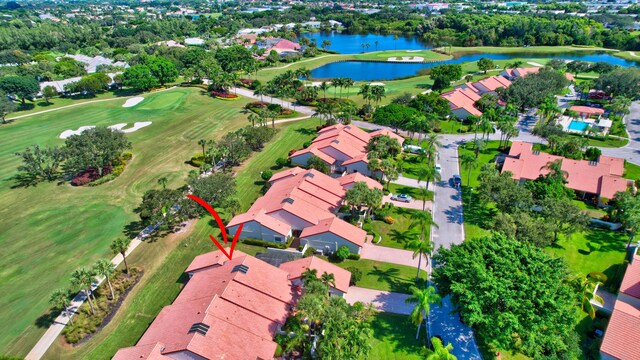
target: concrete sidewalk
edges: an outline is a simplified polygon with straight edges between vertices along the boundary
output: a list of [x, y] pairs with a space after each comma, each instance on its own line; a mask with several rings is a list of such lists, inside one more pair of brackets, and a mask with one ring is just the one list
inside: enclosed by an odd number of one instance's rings
[[[365, 243], [360, 254], [362, 259], [366, 259], [384, 262], [401, 265], [411, 266], [417, 268], [419, 259], [416, 257], [414, 260], [412, 251], [381, 246], [370, 243]], [[425, 260], [423, 260], [422, 264], [424, 269]]]

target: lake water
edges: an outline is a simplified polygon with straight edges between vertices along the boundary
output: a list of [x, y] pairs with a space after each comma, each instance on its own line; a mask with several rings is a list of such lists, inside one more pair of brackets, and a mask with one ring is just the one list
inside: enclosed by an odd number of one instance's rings
[[[396, 39], [393, 35], [384, 35], [368, 34], [364, 35], [358, 34], [347, 34], [335, 32], [327, 33], [307, 33], [302, 35], [316, 41], [319, 48], [324, 40], [330, 40], [331, 46], [327, 49], [343, 54], [352, 54], [372, 51], [395, 50], [422, 50], [431, 48], [428, 44], [421, 42], [416, 36], [400, 36]], [[361, 44], [370, 44], [369, 48], [363, 48]]]
[[[539, 53], [517, 52], [519, 53], [501, 54], [474, 54], [461, 56], [450, 60], [426, 63], [366, 62], [358, 61], [336, 62], [327, 64], [311, 71], [312, 78], [317, 79], [326, 79], [340, 77], [349, 77], [357, 81], [388, 80], [415, 76], [419, 70], [445, 64], [459, 64], [467, 62], [475, 62], [483, 57], [495, 60], [507, 60], [515, 58], [539, 59], [558, 58], [568, 60], [580, 60], [592, 62], [602, 61], [616, 65], [627, 67], [634, 66], [638, 66], [637, 62], [630, 61], [602, 52], [545, 54], [543, 56]], [[526, 63], [522, 66], [528, 66]]]

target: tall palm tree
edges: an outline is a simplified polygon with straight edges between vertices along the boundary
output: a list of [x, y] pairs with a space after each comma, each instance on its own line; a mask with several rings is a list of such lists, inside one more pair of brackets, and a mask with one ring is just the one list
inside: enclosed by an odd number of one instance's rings
[[430, 305], [436, 303], [441, 303], [441, 298], [437, 293], [434, 287], [430, 286], [424, 289], [423, 289], [411, 285], [410, 290], [412, 295], [405, 300], [406, 303], [416, 304], [415, 305], [410, 314], [410, 318], [417, 327], [416, 340], [419, 338], [420, 327], [427, 318], [430, 310]]
[[128, 265], [126, 259], [126, 253], [131, 242], [131, 239], [123, 237], [124, 238], [118, 238], [116, 239], [112, 242], [110, 247], [114, 254], [119, 254], [123, 256], [123, 261], [125, 268], [126, 274], [129, 275], [129, 270]]
[[343, 84], [346, 88], [347, 92], [347, 96], [346, 94], [347, 100], [349, 97], [349, 91], [350, 87], [354, 85], [355, 83], [356, 82], [352, 79], [347, 77], [348, 78], [343, 78]]
[[547, 123], [551, 121], [560, 111], [557, 105], [555, 97], [551, 96], [544, 99], [544, 101], [540, 104], [538, 108], [538, 112]]
[[55, 308], [59, 309], [62, 312], [68, 316], [70, 323], [72, 323], [72, 314], [67, 310], [70, 305], [69, 293], [68, 289], [56, 289], [51, 295], [49, 299], [49, 304]]
[[624, 96], [616, 96], [612, 101], [610, 105], [611, 112], [612, 111], [620, 115], [625, 115], [630, 113], [630, 107], [632, 103], [632, 99], [628, 98]]
[[[438, 135], [434, 132], [429, 132], [425, 137], [423, 141], [427, 143], [427, 148], [428, 150], [435, 149], [442, 146], [442, 144], [438, 139]], [[429, 152], [428, 155], [428, 164], [431, 165], [432, 161], [432, 156], [435, 155], [434, 152]]]
[[386, 97], [385, 92], [386, 91], [384, 86], [377, 85], [375, 86], [371, 86], [371, 95], [373, 99], [376, 103], [376, 107], [378, 107], [378, 104], [380, 100], [384, 97]]
[[256, 96], [260, 96], [260, 100], [263, 101], [263, 95], [264, 95], [268, 92], [265, 90], [267, 90], [265, 85], [260, 84], [254, 88], [253, 95]]
[[435, 169], [435, 166], [428, 165], [424, 167], [420, 167], [418, 171], [418, 185], [422, 180], [426, 181], [425, 189], [426, 188], [428, 189], [429, 184], [433, 181], [439, 181], [441, 180], [441, 176], [439, 172]]
[[341, 83], [341, 79], [339, 78], [332, 78], [330, 81], [332, 86], [334, 89], [334, 100], [336, 97], [337, 90], [336, 92], [337, 87], [342, 87]]
[[324, 81], [320, 83], [319, 88], [319, 89], [323, 91], [323, 96], [326, 100], [326, 92], [329, 88], [330, 87], [328, 83], [325, 81]]
[[205, 147], [207, 143], [205, 139], [201, 139], [199, 140], [198, 141], [198, 146], [199, 144], [202, 148], [202, 152], [204, 158], [205, 155]]
[[360, 88], [358, 94], [362, 96], [363, 100], [367, 101], [367, 112], [371, 112], [370, 102], [372, 98], [371, 95], [371, 86], [368, 84], [362, 84]]
[[[429, 254], [433, 251], [433, 245], [431, 241], [414, 239], [407, 242], [404, 246], [405, 249], [412, 250], [414, 260], [417, 256], [419, 260], [417, 272], [415, 282], [418, 283], [420, 274], [422, 258], [425, 257], [426, 263], [428, 266], [428, 258]], [[427, 212], [419, 212], [421, 215]]]
[[595, 318], [596, 310], [592, 301], [595, 301], [601, 304], [604, 304], [604, 301], [599, 295], [595, 294], [596, 285], [600, 284], [599, 283], [589, 278], [581, 276], [576, 276], [569, 280], [571, 285], [574, 289], [576, 293], [579, 298], [578, 300], [581, 306], [581, 309], [584, 311], [593, 319]]
[[94, 274], [90, 271], [85, 268], [78, 268], [72, 273], [71, 277], [71, 281], [72, 285], [82, 290], [85, 294], [87, 298], [90, 308], [92, 314], [95, 314], [95, 310], [93, 302], [91, 296], [92, 296], [91, 287], [94, 280]]
[[460, 160], [462, 168], [466, 170], [467, 170], [467, 186], [470, 187], [470, 176], [471, 170], [477, 168], [479, 162], [477, 157], [467, 153], [465, 153], [460, 156]]
[[327, 291], [330, 287], [334, 287], [334, 289], [336, 285], [335, 281], [335, 277], [333, 273], [331, 273], [323, 272], [323, 274], [321, 276], [321, 280], [323, 284], [327, 287]]
[[311, 76], [311, 71], [305, 67], [303, 67], [296, 70], [295, 69], [295, 73], [296, 77], [301, 78], [303, 78], [306, 82]]
[[165, 190], [168, 183], [168, 178], [164, 176], [162, 177], [160, 177], [157, 181], [158, 184], [162, 186], [163, 190], [164, 188]]
[[420, 256], [416, 278], [416, 283], [419, 279], [419, 276], [422, 256], [425, 256], [428, 265], [428, 257], [433, 250], [433, 243], [425, 237], [426, 229], [431, 226], [439, 227], [433, 220], [431, 213], [428, 211], [423, 211], [421, 212], [414, 212], [410, 215], [412, 220], [411, 225], [413, 227], [418, 227], [420, 230], [420, 238], [416, 240], [413, 240], [407, 243], [406, 248], [414, 251], [413, 258]]
[[111, 275], [116, 271], [115, 267], [111, 261], [104, 259], [100, 259], [93, 265], [93, 270], [96, 274], [100, 276], [104, 276], [109, 288], [111, 297], [109, 298], [113, 299], [115, 298], [114, 291], [110, 279]]
[[310, 282], [317, 280], [317, 270], [315, 269], [308, 268], [302, 273], [301, 278], [304, 284], [306, 285]]

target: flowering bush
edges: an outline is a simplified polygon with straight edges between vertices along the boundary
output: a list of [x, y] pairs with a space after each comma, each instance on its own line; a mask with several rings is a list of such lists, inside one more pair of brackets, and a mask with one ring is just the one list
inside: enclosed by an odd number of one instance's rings
[[227, 93], [228, 92], [211, 91], [211, 96], [224, 99], [233, 99], [238, 98], [238, 95]]
[[[88, 168], [76, 176], [70, 181], [71, 185], [76, 186], [82, 186], [100, 178], [99, 172], [94, 168]], [[110, 173], [112, 169], [110, 165], [108, 165], [103, 168], [103, 176], [104, 176]]]
[[240, 82], [246, 87], [252, 87], [253, 84], [255, 80], [249, 79], [240, 79]]

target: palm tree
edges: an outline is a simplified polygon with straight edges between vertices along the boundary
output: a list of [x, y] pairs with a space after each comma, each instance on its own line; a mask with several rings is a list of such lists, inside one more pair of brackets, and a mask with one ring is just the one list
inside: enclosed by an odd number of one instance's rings
[[472, 82], [473, 80], [473, 75], [471, 74], [469, 74], [464, 77], [465, 82]]
[[420, 327], [427, 318], [430, 308], [430, 304], [441, 303], [441, 298], [437, 293], [434, 287], [430, 286], [424, 289], [412, 286], [410, 288], [412, 295], [405, 300], [406, 303], [416, 304], [410, 314], [410, 318], [417, 327], [416, 340], [418, 340], [419, 336]]
[[342, 87], [341, 83], [341, 79], [339, 78], [332, 78], [330, 81], [332, 86], [334, 89], [334, 99], [336, 98], [337, 90], [336, 92], [337, 87]]
[[311, 77], [311, 71], [305, 67], [303, 67], [296, 70], [295, 69], [295, 74], [298, 78], [302, 78], [306, 81], [307, 80]]
[[629, 109], [632, 103], [632, 99], [622, 96], [618, 96], [613, 99], [611, 105], [610, 103], [610, 107], [611, 111], [620, 115], [625, 115], [630, 113], [630, 109]]
[[128, 265], [126, 259], [126, 253], [131, 242], [131, 239], [122, 237], [124, 238], [118, 238], [116, 239], [112, 242], [110, 247], [114, 254], [118, 254], [122, 255], [125, 268], [126, 274], [129, 275], [129, 270]]
[[425, 167], [421, 167], [418, 171], [418, 183], [419, 185], [420, 181], [425, 180], [426, 182], [425, 188], [429, 189], [428, 188], [428, 187], [431, 181], [440, 181], [441, 177], [440, 173], [436, 170], [434, 166], [429, 165]]
[[157, 181], [158, 184], [162, 186], [163, 189], [166, 189], [167, 183], [168, 185], [168, 181], [167, 177], [163, 176], [164, 177], [160, 177]]
[[478, 163], [478, 158], [470, 154], [466, 153], [465, 153], [460, 156], [460, 160], [462, 168], [467, 170], [467, 186], [470, 187], [470, 175], [471, 169], [473, 169], [477, 168], [479, 161]]
[[377, 107], [380, 100], [384, 97], [386, 97], [385, 92], [385, 87], [383, 86], [377, 85], [375, 86], [371, 86], [371, 95], [373, 99], [376, 103], [376, 107]]
[[545, 98], [543, 102], [539, 105], [538, 109], [538, 113], [542, 116], [545, 122], [549, 122], [561, 111], [558, 107], [556, 102], [555, 97], [551, 96], [546, 98]]
[[428, 264], [428, 257], [433, 250], [433, 244], [430, 240], [425, 238], [426, 228], [432, 226], [439, 227], [433, 220], [431, 213], [427, 211], [423, 211], [421, 212], [415, 212], [411, 213], [411, 217], [412, 221], [411, 226], [415, 226], [420, 228], [420, 238], [409, 242], [406, 244], [405, 248], [414, 251], [413, 258], [420, 256], [416, 278], [416, 283], [419, 279], [422, 256], [425, 256]]
[[434, 350], [427, 350], [426, 360], [457, 360], [456, 356], [450, 353], [451, 350], [453, 350], [453, 346], [450, 342], [445, 346], [440, 338], [436, 337], [432, 337], [431, 342]]
[[322, 41], [321, 46], [323, 50], [325, 50], [331, 46], [331, 42], [328, 40], [326, 39]]
[[[438, 139], [438, 135], [434, 132], [429, 132], [425, 137], [423, 141], [427, 143], [427, 150], [435, 149], [442, 146], [442, 144]], [[429, 152], [428, 155], [428, 164], [431, 165], [432, 161], [432, 157], [434, 154], [434, 152]]]
[[377, 40], [375, 41], [374, 42], [374, 43], [376, 51], [378, 50], [378, 46], [379, 42]]
[[319, 86], [320, 90], [322, 90], [324, 95], [325, 100], [326, 98], [326, 92], [329, 88], [330, 87], [328, 83], [325, 81], [323, 81]]
[[323, 272], [323, 274], [321, 276], [321, 280], [323, 284], [327, 287], [327, 291], [330, 287], [334, 287], [334, 289], [336, 285], [335, 281], [335, 277], [333, 273], [331, 273]]
[[581, 305], [581, 309], [584, 311], [593, 319], [595, 318], [596, 310], [592, 301], [595, 301], [601, 304], [604, 304], [604, 300], [600, 296], [595, 293], [596, 287], [599, 283], [589, 278], [581, 276], [576, 276], [569, 280], [571, 285], [574, 289], [579, 298], [578, 302], [579, 301]]
[[344, 78], [343, 81], [343, 85], [346, 87], [347, 91], [347, 100], [349, 97], [349, 91], [350, 87], [354, 85], [355, 83], [355, 81], [353, 79], [349, 78]]
[[255, 122], [260, 120], [260, 119], [259, 115], [255, 113], [252, 113], [248, 115], [248, 119], [251, 123], [253, 128], [254, 126], [255, 128]]
[[99, 259], [93, 267], [93, 271], [100, 276], [104, 276], [110, 290], [111, 299], [114, 299], [114, 291], [110, 280], [110, 276], [116, 271], [115, 267], [111, 261], [104, 259]]
[[85, 268], [78, 268], [72, 273], [71, 277], [71, 281], [72, 285], [76, 287], [81, 289], [85, 294], [87, 298], [90, 308], [92, 314], [95, 314], [95, 310], [91, 296], [92, 296], [91, 287], [94, 280], [94, 274], [90, 271]]
[[317, 270], [315, 269], [308, 268], [302, 273], [301, 278], [305, 286], [310, 282], [317, 280]]
[[202, 152], [204, 158], [205, 155], [205, 147], [207, 143], [205, 139], [201, 139], [199, 140], [198, 141], [198, 146], [199, 144], [202, 148]]
[[362, 84], [359, 90], [358, 95], [362, 95], [363, 99], [363, 100], [367, 101], [367, 112], [370, 112], [370, 102], [372, 98], [371, 95], [371, 86], [368, 84]]
[[260, 84], [254, 88], [253, 96], [260, 96], [260, 100], [263, 101], [263, 94], [264, 96], [267, 92], [265, 91], [267, 90], [265, 85]]
[[70, 304], [69, 295], [69, 291], [66, 289], [56, 289], [51, 295], [49, 300], [49, 304], [55, 308], [59, 309], [63, 314], [67, 314], [71, 323], [72, 323], [72, 319], [71, 314], [68, 310]]

